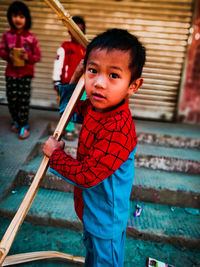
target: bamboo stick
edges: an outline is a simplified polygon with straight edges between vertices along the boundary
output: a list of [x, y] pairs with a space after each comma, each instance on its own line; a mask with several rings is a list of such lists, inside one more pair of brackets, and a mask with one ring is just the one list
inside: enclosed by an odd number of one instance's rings
[[[38, 170], [31, 185], [24, 198], [19, 208], [6, 231], [1, 241], [0, 246], [0, 267], [5, 259], [8, 253], [18, 231], [25, 218], [38, 190], [41, 183], [44, 177], [48, 167], [49, 159], [45, 155]], [[58, 141], [62, 134], [62, 133], [70, 119], [70, 118], [73, 113], [74, 109], [84, 90], [84, 78], [83, 75], [80, 79], [60, 120], [53, 135]], [[86, 47], [88, 43], [88, 41], [79, 28], [73, 21], [68, 13], [64, 9], [58, 0], [45, 0], [45, 2], [49, 4], [52, 9], [57, 13], [59, 17], [69, 29], [78, 41], [80, 41], [83, 46]]]
[[77, 257], [69, 254], [63, 253], [56, 251], [38, 251], [40, 252], [36, 252], [24, 253], [18, 254], [6, 257], [6, 258], [2, 266], [9, 266], [15, 264], [19, 264], [27, 262], [36, 261], [45, 259], [50, 258], [61, 258], [59, 259], [69, 260], [70, 262], [77, 263], [84, 263], [84, 258], [82, 257]]
[[63, 24], [68, 27], [68, 28], [71, 33], [76, 39], [77, 41], [85, 47], [87, 46], [88, 42], [87, 38], [86, 37], [73, 20], [68, 12], [66, 11], [58, 0], [45, 0], [45, 1], [52, 9], [58, 16], [61, 21], [62, 19]]

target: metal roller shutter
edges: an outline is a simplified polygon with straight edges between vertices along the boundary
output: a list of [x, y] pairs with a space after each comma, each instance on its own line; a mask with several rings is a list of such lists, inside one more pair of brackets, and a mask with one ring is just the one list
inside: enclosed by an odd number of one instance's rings
[[[144, 83], [142, 87], [134, 96], [130, 98], [130, 107], [135, 117], [167, 120], [168, 121], [173, 120], [176, 114], [176, 110], [182, 71], [186, 52], [188, 39], [193, 13], [193, 0], [129, 0], [118, 1], [94, 0], [69, 1], [63, 0], [61, 2], [71, 15], [80, 15], [85, 18], [87, 27], [87, 36], [90, 40], [97, 34], [109, 28], [117, 27], [126, 29], [137, 36], [147, 49], [147, 60], [143, 71]], [[43, 0], [35, 0], [33, 1], [23, 1], [30, 7], [33, 23], [32, 32], [36, 34], [39, 40], [42, 52], [42, 61], [36, 65], [36, 76], [33, 82], [32, 99], [31, 101], [32, 105], [51, 107], [57, 107], [56, 100], [56, 94], [53, 89], [51, 80], [53, 63], [57, 49], [64, 40], [69, 37], [66, 29]], [[8, 27], [6, 16], [7, 7], [12, 1], [8, 0], [4, 1], [0, 0], [0, 35]], [[5, 88], [4, 75], [5, 63], [0, 59], [0, 89], [1, 101], [5, 102]]]

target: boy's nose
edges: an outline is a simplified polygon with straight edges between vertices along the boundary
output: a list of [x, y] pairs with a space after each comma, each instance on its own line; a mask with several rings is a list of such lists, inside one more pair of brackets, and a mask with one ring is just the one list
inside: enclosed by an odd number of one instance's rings
[[105, 88], [106, 86], [106, 79], [103, 75], [99, 75], [96, 79], [95, 83], [95, 87], [101, 88]]

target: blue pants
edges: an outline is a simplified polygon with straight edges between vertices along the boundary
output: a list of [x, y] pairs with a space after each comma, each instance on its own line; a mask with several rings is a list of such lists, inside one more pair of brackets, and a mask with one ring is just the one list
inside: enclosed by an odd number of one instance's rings
[[85, 231], [84, 234], [84, 244], [86, 249], [85, 266], [86, 267], [123, 267], [125, 239], [126, 233], [125, 231], [114, 239], [101, 239], [92, 235], [89, 233]]

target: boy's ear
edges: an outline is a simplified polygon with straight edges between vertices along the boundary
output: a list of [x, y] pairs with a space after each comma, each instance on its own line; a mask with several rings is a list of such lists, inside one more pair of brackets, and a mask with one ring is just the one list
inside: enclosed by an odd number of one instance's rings
[[139, 78], [135, 80], [130, 84], [129, 89], [129, 93], [128, 91], [129, 95], [132, 95], [142, 86], [143, 82], [143, 78]]

